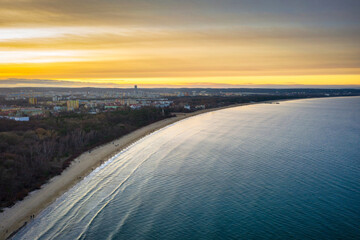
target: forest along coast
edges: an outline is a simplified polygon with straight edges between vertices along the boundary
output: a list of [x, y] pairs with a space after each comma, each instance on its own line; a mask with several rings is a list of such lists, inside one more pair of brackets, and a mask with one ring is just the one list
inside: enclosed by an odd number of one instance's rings
[[61, 116], [37, 119], [27, 122], [18, 122], [0, 118], [0, 208], [9, 207], [17, 200], [21, 200], [31, 191], [39, 188], [49, 179], [54, 176], [59, 174], [68, 167], [71, 162], [82, 153], [127, 134], [139, 128], [157, 121], [167, 118], [171, 116], [169, 112], [162, 112], [161, 109], [153, 108], [144, 108], [136, 110], [130, 110], [130, 109], [93, 115], [72, 113]]

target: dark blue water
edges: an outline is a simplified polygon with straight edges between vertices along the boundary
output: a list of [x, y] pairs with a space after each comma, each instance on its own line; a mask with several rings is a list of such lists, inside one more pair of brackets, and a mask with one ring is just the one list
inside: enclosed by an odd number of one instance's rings
[[60, 198], [17, 234], [13, 239], [360, 239], [360, 97], [346, 98], [313, 99], [284, 102], [277, 104], [261, 104], [234, 108], [208, 113], [181, 121], [142, 139], [114, 157]]

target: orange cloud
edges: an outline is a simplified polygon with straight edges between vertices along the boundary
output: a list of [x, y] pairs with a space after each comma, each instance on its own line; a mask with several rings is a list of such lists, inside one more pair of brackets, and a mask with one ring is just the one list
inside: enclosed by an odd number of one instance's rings
[[[328, 17], [314, 14], [307, 17], [315, 19], [311, 24], [300, 14], [289, 17], [287, 14], [278, 14], [276, 9], [269, 9], [269, 13], [264, 15], [262, 11], [251, 13], [259, 7], [249, 3], [239, 8], [239, 3], [224, 0], [223, 4], [205, 1], [151, 1], [111, 1], [29, 0], [3, 0], [0, 9], [0, 78], [55, 79], [111, 83], [117, 84], [120, 79], [129, 84], [135, 83], [142, 84], [181, 85], [203, 83], [236, 85], [249, 83], [256, 84], [332, 84], [336, 85], [353, 84], [360, 84], [360, 49], [358, 43], [360, 41], [359, 26], [352, 24], [351, 14], [345, 14], [343, 20], [337, 20], [336, 24], [328, 24]], [[326, 23], [317, 25], [315, 20]]]

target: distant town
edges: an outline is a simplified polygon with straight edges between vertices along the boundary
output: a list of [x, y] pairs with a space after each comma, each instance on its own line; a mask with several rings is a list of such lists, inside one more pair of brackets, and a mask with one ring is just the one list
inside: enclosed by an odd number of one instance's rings
[[31, 118], [54, 116], [71, 112], [87, 114], [95, 114], [103, 112], [114, 111], [127, 108], [134, 109], [139, 109], [145, 107], [166, 108], [176, 112], [188, 112], [203, 109], [222, 106], [240, 102], [269, 100], [273, 99], [292, 98], [319, 97], [344, 96], [353, 96], [360, 95], [360, 89], [249, 89], [200, 89], [170, 89], [164, 88], [160, 89], [139, 89], [136, 84], [133, 88], [122, 89], [116, 88], [113, 89], [105, 88], [4, 88], [0, 89], [0, 118], [5, 118], [17, 121], [30, 121]]

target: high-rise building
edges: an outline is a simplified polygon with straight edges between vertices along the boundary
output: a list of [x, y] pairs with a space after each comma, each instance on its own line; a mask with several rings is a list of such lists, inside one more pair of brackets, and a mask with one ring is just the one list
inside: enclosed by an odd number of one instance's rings
[[29, 103], [33, 105], [36, 105], [37, 103], [37, 98], [32, 97], [30, 98], [29, 99]]
[[78, 109], [79, 109], [79, 100], [68, 100], [67, 103], [67, 109], [68, 111], [72, 111]]
[[52, 99], [54, 102], [60, 101], [61, 99], [61, 97], [59, 96], [53, 96]]

